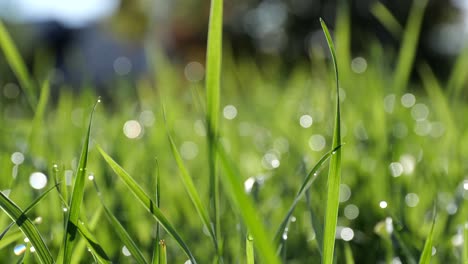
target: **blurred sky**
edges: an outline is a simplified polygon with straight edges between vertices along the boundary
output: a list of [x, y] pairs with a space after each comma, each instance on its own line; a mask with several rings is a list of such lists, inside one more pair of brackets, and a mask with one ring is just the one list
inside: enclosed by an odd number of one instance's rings
[[118, 0], [0, 0], [0, 10], [1, 16], [19, 22], [40, 22], [54, 20], [59, 22], [68, 27], [80, 27], [105, 17], [112, 15], [118, 8], [120, 1]]

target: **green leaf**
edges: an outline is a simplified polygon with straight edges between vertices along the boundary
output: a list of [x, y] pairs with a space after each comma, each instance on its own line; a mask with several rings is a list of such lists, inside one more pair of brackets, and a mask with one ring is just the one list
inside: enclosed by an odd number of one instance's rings
[[318, 172], [321, 168], [324, 163], [331, 157], [333, 152], [337, 151], [341, 146], [341, 145], [328, 152], [323, 156], [312, 169], [304, 180], [289, 209], [286, 215], [283, 219], [275, 235], [274, 239], [275, 243], [279, 243], [282, 235], [283, 234], [291, 216], [292, 215], [297, 204], [300, 200], [304, 196], [306, 191], [310, 188], [312, 184], [315, 180]]
[[419, 262], [419, 264], [430, 264], [430, 262], [432, 255], [432, 254], [433, 234], [436, 220], [436, 210], [434, 205], [434, 208], [433, 219], [430, 231], [426, 240], [425, 243]]
[[239, 213], [255, 241], [258, 252], [264, 263], [275, 264], [279, 264], [280, 262], [276, 255], [271, 242], [272, 241], [265, 229], [257, 210], [255, 208], [250, 196], [245, 193], [244, 188], [233, 165], [229, 160], [221, 145], [217, 144], [218, 154], [220, 158], [220, 162], [224, 172], [222, 175], [223, 177], [222, 184], [227, 194], [228, 192], [232, 205]]
[[87, 162], [89, 141], [92, 121], [93, 115], [97, 105], [101, 101], [98, 99], [94, 106], [90, 116], [87, 132], [85, 137], [79, 162], [78, 168], [75, 174], [74, 184], [72, 190], [71, 199], [68, 217], [67, 216], [66, 231], [62, 248], [63, 246], [63, 259], [64, 263], [70, 263], [72, 251], [75, 244], [77, 240], [77, 231], [78, 222], [82, 200], [83, 200], [85, 184], [85, 177], [87, 166]]
[[44, 241], [36, 227], [33, 223], [24, 212], [17, 205], [1, 192], [0, 193], [0, 206], [5, 213], [15, 222], [26, 237], [28, 238], [35, 249], [37, 254], [36, 255], [39, 261], [46, 264], [54, 263], [52, 256]]
[[397, 92], [397, 94], [407, 89], [408, 80], [411, 73], [416, 53], [416, 49], [418, 45], [418, 41], [422, 23], [424, 12], [427, 5], [428, 0], [419, 0], [417, 1], [413, 1], [413, 5], [408, 16], [408, 20], [405, 31], [403, 36], [402, 43], [400, 50], [394, 75], [393, 91]]
[[[216, 146], [218, 131], [220, 100], [220, 86], [222, 55], [222, 36], [223, 14], [223, 0], [212, 0], [211, 3], [207, 46], [206, 69], [206, 110], [207, 112], [206, 121], [208, 128], [207, 142], [208, 144], [208, 160], [210, 180], [210, 199], [212, 211], [212, 218], [214, 218], [214, 231], [219, 241], [220, 229], [219, 198], [219, 178], [217, 174], [217, 167]], [[217, 252], [219, 256], [223, 254], [221, 252]]]
[[111, 226], [121, 241], [127, 248], [137, 263], [147, 263], [146, 259], [144, 258], [143, 254], [122, 225], [109, 209], [105, 206], [105, 205], [101, 198], [101, 202], [104, 209], [105, 214], [111, 225]]
[[165, 240], [160, 240], [159, 243], [159, 248], [160, 246], [159, 252], [160, 250], [159, 264], [167, 264], [167, 260], [166, 245], [164, 241]]
[[97, 146], [100, 153], [106, 162], [127, 186], [136, 197], [153, 216], [161, 225], [176, 241], [193, 263], [194, 264], [196, 263], [195, 259], [185, 242], [182, 239], [176, 230], [152, 200], [129, 174], [121, 167], [99, 146]]
[[247, 264], [253, 264], [255, 263], [254, 256], [254, 245], [253, 238], [249, 233], [246, 238], [246, 260]]
[[0, 46], [2, 50], [9, 65], [16, 76], [22, 87], [33, 110], [35, 110], [37, 102], [36, 91], [34, 90], [34, 86], [29, 75], [26, 65], [23, 59], [19, 53], [15, 45], [3, 23], [0, 20]]
[[321, 24], [332, 56], [335, 72], [336, 84], [336, 109], [334, 129], [333, 135], [332, 152], [329, 169], [327, 187], [327, 198], [325, 218], [324, 239], [322, 263], [327, 264], [333, 263], [333, 258], [335, 242], [335, 237], [338, 213], [339, 205], [339, 196], [341, 176], [341, 149], [333, 150], [341, 145], [341, 132], [340, 128], [341, 124], [340, 109], [339, 86], [339, 80], [337, 59], [333, 42], [328, 29], [324, 21], [320, 19]]

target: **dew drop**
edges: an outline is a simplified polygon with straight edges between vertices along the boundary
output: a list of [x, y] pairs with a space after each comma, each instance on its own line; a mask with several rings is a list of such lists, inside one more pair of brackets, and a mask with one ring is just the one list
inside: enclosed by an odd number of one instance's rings
[[22, 254], [26, 251], [26, 245], [22, 244], [18, 244], [20, 245], [16, 245], [14, 248], [14, 254], [18, 256]]
[[24, 155], [20, 152], [14, 152], [11, 156], [11, 160], [15, 165], [19, 165], [23, 163], [25, 158], [24, 159]]
[[93, 176], [92, 174], [88, 176], [88, 180], [93, 181], [94, 179], [94, 174]]
[[67, 212], [68, 210], [69, 209], [65, 207], [61, 210], [63, 210], [63, 212]]
[[357, 218], [359, 215], [359, 209], [356, 205], [352, 204], [348, 204], [344, 209], [344, 213], [345, 217], [349, 219], [349, 220], [353, 220]]
[[299, 122], [301, 127], [305, 128], [309, 128], [313, 124], [313, 120], [311, 116], [309, 115], [302, 115], [300, 118]]
[[244, 189], [246, 193], [250, 193], [251, 192], [253, 187], [255, 183], [255, 181], [254, 177], [249, 177], [244, 183]]
[[235, 106], [232, 105], [228, 105], [224, 107], [223, 111], [223, 115], [226, 119], [230, 120], [234, 119], [237, 115], [237, 110]]
[[379, 203], [379, 207], [383, 209], [387, 208], [388, 204], [386, 201], [382, 201]]
[[142, 128], [139, 122], [135, 120], [129, 120], [124, 124], [123, 129], [124, 135], [128, 138], [133, 139], [137, 138], [141, 135], [142, 131]]
[[185, 264], [192, 264], [191, 260], [188, 260], [183, 263]]
[[354, 237], [354, 232], [351, 228], [347, 227], [346, 227], [342, 229], [340, 233], [340, 237], [345, 241], [351, 241]]
[[39, 190], [44, 188], [47, 184], [47, 177], [44, 173], [40, 172], [35, 172], [30, 175], [29, 182], [32, 188]]
[[127, 247], [125, 245], [124, 247], [123, 245], [122, 250], [123, 255], [129, 257], [127, 256], [131, 256], [131, 254]]
[[30, 248], [30, 252], [33, 253], [37, 252], [36, 251], [34, 247], [35, 246], [31, 246]]

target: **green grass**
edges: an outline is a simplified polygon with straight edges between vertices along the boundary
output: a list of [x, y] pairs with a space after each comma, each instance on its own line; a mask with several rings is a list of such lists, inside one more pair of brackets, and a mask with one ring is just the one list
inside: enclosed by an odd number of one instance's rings
[[[362, 263], [391, 262], [397, 258], [403, 263], [466, 263], [468, 256], [466, 223], [468, 191], [465, 187], [467, 179], [468, 137], [466, 80], [461, 71], [468, 60], [465, 52], [461, 54], [447, 82], [440, 81], [427, 64], [413, 57], [424, 6], [415, 6], [405, 28], [401, 30], [402, 48], [390, 51], [379, 42], [370, 40], [362, 57], [366, 58], [367, 67], [363, 73], [354, 72], [349, 63], [357, 55], [350, 53], [349, 9], [345, 6], [339, 10], [335, 30], [336, 54], [328, 31], [323, 23], [325, 38], [330, 46], [331, 60], [324, 59], [329, 51], [322, 48], [311, 53], [310, 62], [291, 66], [287, 71], [282, 71], [283, 61], [269, 58], [268, 63], [260, 63], [244, 57], [232, 58], [229, 48], [222, 49], [222, 1], [212, 1], [205, 91], [202, 83], [193, 84], [183, 79], [183, 65], [173, 65], [158, 52], [156, 83], [117, 81], [109, 101], [102, 104], [93, 115], [92, 128], [88, 116], [98, 96], [91, 86], [76, 94], [63, 87], [53, 99], [47, 78], [23, 72], [19, 54], [5, 30], [0, 32], [5, 63], [0, 65], [0, 74], [13, 69], [23, 90], [17, 99], [0, 98], [0, 179], [1, 201], [0, 228], [5, 231], [0, 240], [0, 259], [5, 262], [55, 263], [186, 263], [234, 263], [244, 260], [248, 263], [306, 263], [322, 259], [324, 263]], [[31, 188], [28, 177], [38, 170], [49, 176], [47, 185], [42, 191]], [[141, 135], [132, 140], [121, 129], [128, 120], [137, 120], [142, 127]], [[374, 13], [399, 35], [399, 31], [381, 6]], [[237, 114], [232, 120], [223, 116], [226, 105], [236, 106]], [[416, 104], [406, 107], [401, 102], [405, 93], [413, 94]], [[13, 250], [17, 244], [36, 249], [16, 256]], [[27, 89], [29, 80], [41, 80], [37, 94]], [[23, 163], [13, 164], [11, 155], [20, 151], [24, 156]], [[413, 64], [421, 81], [409, 82]], [[305, 116], [313, 119], [311, 126], [300, 125], [300, 118]], [[434, 202], [437, 209], [437, 223], [430, 226]], [[121, 252], [124, 245], [132, 255], [126, 256]], [[396, 64], [395, 72], [388, 66]], [[85, 180], [92, 175], [93, 181]]]

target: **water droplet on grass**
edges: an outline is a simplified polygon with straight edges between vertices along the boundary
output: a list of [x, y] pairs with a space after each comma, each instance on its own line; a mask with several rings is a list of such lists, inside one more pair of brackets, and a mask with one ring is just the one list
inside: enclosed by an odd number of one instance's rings
[[93, 176], [92, 174], [88, 176], [88, 180], [93, 181], [94, 179], [94, 174]]
[[253, 177], [249, 177], [244, 183], [244, 189], [246, 193], [250, 193], [251, 192], [253, 187], [255, 183], [255, 178]]
[[31, 246], [30, 248], [30, 252], [33, 253], [37, 252], [36, 251], [34, 247], [35, 246]]
[[26, 243], [29, 243], [30, 242], [29, 238], [25, 237], [23, 241]]
[[223, 115], [226, 119], [230, 120], [234, 119], [237, 115], [237, 110], [235, 106], [232, 105], [228, 105], [224, 107], [223, 111]]
[[341, 239], [343, 239], [345, 241], [351, 241], [354, 237], [354, 232], [351, 228], [347, 227], [346, 227], [342, 229], [341, 230], [340, 235]]
[[142, 128], [139, 122], [135, 120], [130, 120], [124, 123], [123, 129], [124, 135], [128, 138], [133, 139], [137, 138], [141, 135], [142, 131]]
[[32, 188], [39, 190], [44, 188], [47, 184], [47, 178], [45, 174], [41, 172], [35, 172], [30, 175], [29, 182]]
[[340, 186], [339, 201], [342, 203], [348, 201], [351, 196], [351, 190], [348, 185], [344, 184], [340, 184]]
[[383, 209], [387, 208], [388, 204], [386, 201], [382, 201], [379, 203], [379, 207]]
[[417, 194], [413, 193], [408, 193], [405, 197], [405, 203], [410, 207], [416, 207], [419, 202], [419, 196]]
[[23, 163], [25, 158], [24, 159], [24, 155], [20, 152], [14, 152], [11, 156], [11, 160], [15, 165], [19, 165]]
[[129, 257], [127, 256], [131, 256], [131, 254], [127, 247], [125, 245], [124, 247], [123, 245], [122, 250], [123, 255]]
[[14, 254], [18, 256], [22, 254], [26, 251], [26, 245], [22, 244], [18, 244], [20, 245], [16, 245], [14, 248]]
[[416, 100], [415, 96], [414, 95], [410, 93], [405, 93], [401, 98], [401, 102], [404, 107], [409, 108], [413, 106], [415, 104]]
[[398, 162], [392, 162], [389, 166], [390, 171], [393, 177], [398, 177], [402, 175], [403, 171], [403, 166]]
[[300, 126], [304, 128], [309, 128], [313, 124], [313, 120], [311, 116], [309, 115], [302, 115], [299, 120]]
[[73, 171], [69, 170], [67, 170], [64, 172], [65, 178], [65, 182], [67, 186], [71, 186], [72, 184]]

